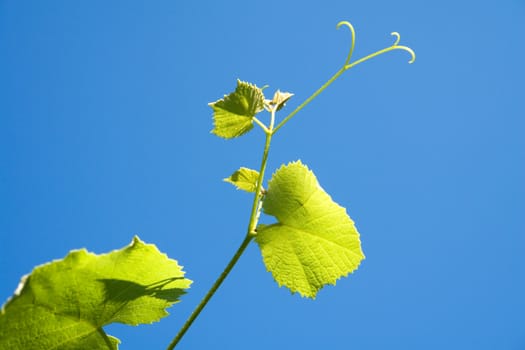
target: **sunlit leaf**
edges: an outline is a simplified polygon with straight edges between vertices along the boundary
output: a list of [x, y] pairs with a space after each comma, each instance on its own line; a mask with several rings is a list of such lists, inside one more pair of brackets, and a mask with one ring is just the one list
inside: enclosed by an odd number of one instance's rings
[[106, 334], [102, 327], [115, 322], [133, 325], [155, 322], [168, 314], [165, 309], [178, 301], [180, 297], [190, 285], [191, 281], [185, 278], [182, 269], [175, 260], [170, 259], [153, 245], [144, 243], [136, 236], [129, 246], [106, 254], [96, 255], [83, 249], [70, 252], [65, 258], [36, 267], [31, 274], [23, 278], [13, 297], [4, 305], [0, 314], [0, 349], [18, 350], [37, 349], [74, 349], [78, 350], [117, 349], [119, 340]]
[[264, 95], [261, 89], [252, 84], [238, 80], [236, 90], [229, 94], [224, 96], [224, 98], [209, 104], [213, 110], [214, 129], [211, 132], [218, 136], [229, 139], [243, 135], [253, 128], [253, 119], [255, 115], [264, 109]]
[[270, 181], [263, 205], [264, 212], [277, 218], [278, 222], [271, 225], [259, 225], [256, 240], [261, 250], [265, 265], [280, 286], [284, 285], [293, 292], [297, 292], [306, 297], [314, 298], [319, 290], [327, 284], [335, 284], [339, 278], [347, 275], [356, 269], [364, 257], [360, 243], [359, 234], [345, 209], [334, 202], [331, 198], [320, 186], [314, 174], [299, 161], [283, 166], [275, 172]]
[[249, 192], [256, 192], [257, 183], [259, 175], [259, 172], [255, 170], [243, 167], [236, 171], [229, 177], [224, 179], [224, 181], [232, 184], [238, 189], [243, 190]]

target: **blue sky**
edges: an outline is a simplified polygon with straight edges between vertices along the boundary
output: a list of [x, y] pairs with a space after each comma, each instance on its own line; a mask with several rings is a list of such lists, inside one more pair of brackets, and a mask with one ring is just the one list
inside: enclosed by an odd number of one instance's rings
[[352, 21], [357, 31], [355, 59], [392, 44], [391, 31], [401, 32], [401, 42], [417, 51], [417, 63], [408, 65], [409, 54], [394, 51], [349, 71], [280, 131], [272, 144], [268, 169], [272, 173], [280, 164], [300, 159], [314, 171], [324, 189], [347, 210], [358, 226], [366, 259], [354, 274], [323, 290], [313, 302], [278, 287], [264, 267], [257, 246], [250, 246], [232, 273], [180, 344], [181, 349], [290, 349], [525, 349], [525, 137], [524, 61], [525, 4], [522, 0], [484, 1], [324, 1], [312, 4], [298, 1], [184, 1], [4, 1], [0, 3], [0, 300], [6, 301], [22, 276], [39, 264], [65, 256], [69, 250], [84, 247], [99, 254], [128, 244], [135, 233], [179, 261], [194, 284], [181, 303], [170, 309], [171, 316], [156, 325], [138, 327], [114, 326], [108, 330], [123, 341], [121, 349], [164, 349], [223, 268], [243, 238], [252, 198], [220, 181], [240, 166], [257, 168], [264, 138], [260, 129], [230, 142], [212, 136], [211, 110], [207, 104], [234, 90], [236, 78], [295, 93], [286, 110], [290, 111], [328, 79], [346, 59], [350, 33], [334, 28], [340, 20]]

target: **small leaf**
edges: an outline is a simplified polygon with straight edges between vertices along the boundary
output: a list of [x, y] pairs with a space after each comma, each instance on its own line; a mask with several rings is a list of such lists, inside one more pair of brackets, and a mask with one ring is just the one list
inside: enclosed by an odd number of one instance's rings
[[243, 190], [249, 192], [255, 192], [257, 187], [257, 182], [259, 177], [259, 173], [258, 171], [243, 167], [236, 171], [229, 177], [224, 179], [224, 181], [232, 184], [238, 189]]
[[306, 297], [314, 298], [319, 290], [327, 284], [335, 284], [336, 280], [356, 270], [364, 256], [362, 252], [358, 233], [353, 222], [347, 214], [345, 209], [332, 201], [331, 197], [321, 188], [314, 174], [298, 160], [283, 166], [275, 172], [270, 181], [263, 205], [264, 212], [277, 218], [279, 223], [258, 226], [256, 240], [261, 250], [265, 265], [280, 286], [284, 285], [293, 293], [297, 292]]
[[253, 117], [264, 109], [264, 95], [261, 89], [252, 84], [238, 80], [236, 90], [228, 95], [225, 95], [224, 98], [209, 104], [213, 110], [214, 128], [211, 132], [218, 136], [229, 139], [243, 135], [253, 128]]
[[182, 269], [175, 260], [170, 259], [153, 245], [144, 243], [136, 236], [129, 246], [106, 254], [96, 255], [83, 249], [70, 252], [64, 259], [55, 261], [36, 267], [31, 274], [23, 278], [13, 297], [4, 305], [0, 314], [0, 349], [20, 350], [35, 349], [73, 349], [78, 350], [117, 349], [119, 340], [106, 334], [101, 327], [116, 322], [132, 325], [155, 322], [168, 314], [165, 309], [178, 301], [180, 297], [190, 285], [191, 281], [185, 278]]
[[276, 108], [277, 111], [284, 107], [287, 102], [287, 101], [295, 94], [286, 92], [282, 92], [278, 89], [275, 93], [273, 98], [271, 102]]

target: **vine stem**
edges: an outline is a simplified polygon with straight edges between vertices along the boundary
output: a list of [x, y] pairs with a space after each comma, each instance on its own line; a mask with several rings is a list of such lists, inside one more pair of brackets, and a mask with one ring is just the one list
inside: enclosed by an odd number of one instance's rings
[[262, 185], [264, 178], [268, 157], [272, 136], [293, 117], [329, 86], [346, 71], [362, 63], [387, 52], [395, 50], [403, 50], [409, 52], [412, 57], [409, 63], [415, 62], [415, 54], [413, 50], [408, 47], [398, 45], [401, 36], [396, 32], [391, 33], [397, 38], [394, 44], [390, 46], [350, 63], [355, 44], [355, 32], [353, 26], [348, 22], [342, 21], [336, 27], [347, 26], [351, 32], [351, 48], [343, 66], [325, 83], [286, 117], [274, 128], [275, 116], [277, 106], [268, 109], [271, 114], [270, 124], [267, 126], [256, 118], [253, 118], [254, 122], [260, 126], [266, 134], [266, 138], [257, 182], [246, 235], [243, 241], [219, 277], [212, 286], [205, 296], [194, 310], [178, 333], [169, 345], [167, 350], [173, 350], [180, 341], [187, 331], [229, 274], [249, 244], [257, 234], [256, 229], [260, 213], [262, 207], [263, 195]]
[[413, 63], [416, 57], [414, 51], [410, 48], [406, 46], [398, 45], [400, 38], [399, 34], [395, 32], [390, 33], [397, 38], [394, 44], [386, 48], [377, 51], [351, 63], [350, 60], [353, 53], [355, 42], [355, 32], [351, 24], [347, 22], [342, 22], [337, 25], [338, 29], [341, 25], [345, 25], [350, 28], [352, 36], [351, 48], [344, 65], [325, 83], [309, 97], [287, 116], [272, 130], [273, 133], [277, 132], [284, 125], [293, 117], [307, 105], [321, 93], [346, 71], [356, 66], [373, 58], [393, 50], [400, 50], [407, 51], [411, 56], [409, 63]]
[[239, 259], [242, 255], [249, 244], [255, 236], [257, 223], [259, 217], [260, 205], [262, 198], [262, 185], [267, 162], [270, 145], [273, 134], [272, 130], [275, 118], [275, 109], [271, 111], [271, 117], [270, 126], [265, 129], [266, 139], [258, 179], [252, 207], [246, 236], [229, 262], [226, 267], [205, 296], [194, 310], [167, 348], [167, 350], [173, 350], [183, 337], [192, 324], [216, 292], [236, 264]]
[[194, 310], [183, 326], [167, 348], [169, 350], [173, 350], [182, 338], [203, 309], [215, 293], [225, 279], [228, 275], [251, 241], [253, 237], [252, 235], [247, 235], [230, 261], [219, 277], [205, 296]]
[[344, 66], [339, 70], [325, 83], [309, 97], [302, 103], [293, 111], [286, 117], [273, 129], [273, 133], [277, 132], [284, 125], [294, 116], [314, 99], [321, 93], [337, 79], [341, 75], [348, 69]]

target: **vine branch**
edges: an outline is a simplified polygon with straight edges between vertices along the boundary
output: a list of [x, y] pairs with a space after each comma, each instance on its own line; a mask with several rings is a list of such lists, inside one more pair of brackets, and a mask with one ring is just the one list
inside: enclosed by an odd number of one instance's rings
[[317, 90], [282, 120], [278, 125], [274, 127], [275, 119], [275, 114], [279, 105], [266, 105], [265, 109], [272, 114], [268, 127], [257, 118], [253, 117], [253, 121], [262, 128], [266, 136], [262, 158], [248, 225], [246, 235], [243, 241], [226, 267], [185, 323], [181, 329], [169, 345], [167, 350], [172, 350], [177, 345], [191, 325], [212, 297], [231, 271], [249, 244], [257, 234], [256, 229], [261, 211], [264, 196], [265, 192], [262, 186], [264, 178], [272, 136], [283, 126], [301, 110], [313, 100], [345, 72], [359, 64], [390, 51], [397, 50], [407, 51], [412, 56], [408, 63], [413, 63], [417, 57], [411, 48], [399, 44], [401, 38], [398, 32], [394, 32], [390, 33], [395, 37], [394, 43], [390, 46], [377, 51], [364, 57], [352, 62], [351, 61], [355, 46], [355, 30], [351, 23], [346, 21], [342, 21], [337, 24], [337, 29], [344, 26], [350, 30], [351, 36], [350, 48], [345, 61], [341, 68]]
[[350, 63], [355, 46], [355, 30], [351, 23], [347, 21], [342, 21], [337, 24], [336, 28], [338, 29], [343, 26], [347, 27], [351, 33], [351, 42], [350, 49], [344, 64], [331, 78], [309, 97], [287, 116], [273, 129], [273, 133], [277, 132], [284, 125], [301, 110], [306, 106], [345, 72], [359, 64], [385, 53], [395, 50], [403, 50], [408, 52], [412, 56], [408, 63], [410, 64], [415, 62], [416, 57], [415, 53], [411, 48], [402, 45], [398, 45], [400, 41], [400, 35], [397, 31], [390, 34], [396, 37], [395, 43], [386, 48], [377, 51], [362, 58]]

